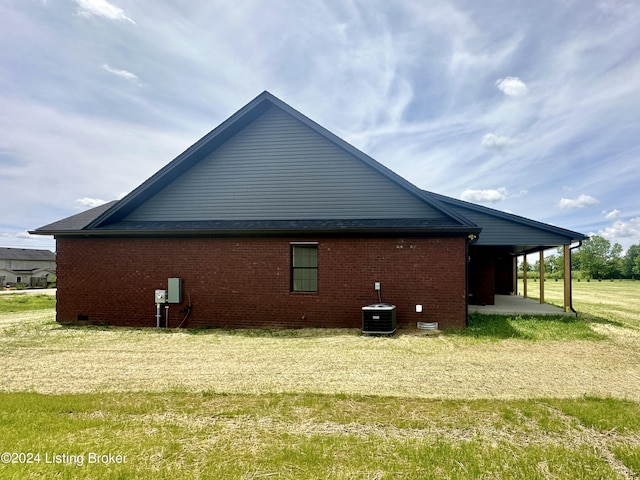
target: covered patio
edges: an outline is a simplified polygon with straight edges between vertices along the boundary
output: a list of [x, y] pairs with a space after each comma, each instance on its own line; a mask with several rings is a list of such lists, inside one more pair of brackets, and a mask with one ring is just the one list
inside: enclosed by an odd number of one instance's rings
[[[573, 308], [571, 285], [571, 251], [580, 246], [587, 236], [580, 233], [533, 220], [527, 218], [429, 192], [424, 192], [436, 201], [440, 201], [453, 211], [472, 221], [482, 229], [478, 236], [470, 236], [467, 254], [468, 266], [468, 312], [549, 315], [576, 314]], [[563, 257], [564, 296], [562, 308], [545, 303], [544, 280], [544, 251], [561, 249]], [[540, 267], [537, 285], [539, 289], [539, 301], [528, 299], [527, 269], [528, 257], [538, 257]], [[522, 258], [524, 265], [523, 292], [518, 291], [518, 258]]]
[[560, 307], [523, 297], [519, 295], [500, 295], [496, 294], [494, 298], [494, 305], [468, 305], [468, 313], [508, 315], [519, 315], [554, 316], [559, 315], [576, 316], [575, 311], [566, 311]]

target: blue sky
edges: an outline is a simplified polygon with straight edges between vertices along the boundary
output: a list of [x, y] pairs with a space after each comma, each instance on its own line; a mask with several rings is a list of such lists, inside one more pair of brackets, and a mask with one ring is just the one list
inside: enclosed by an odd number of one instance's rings
[[171, 0], [0, 0], [0, 246], [55, 249], [53, 238], [28, 235], [28, 231], [126, 194], [265, 89], [421, 188], [589, 234], [597, 234], [627, 247], [640, 241], [640, 4], [632, 0], [507, 0], [503, 1], [369, 0], [270, 0], [203, 1]]

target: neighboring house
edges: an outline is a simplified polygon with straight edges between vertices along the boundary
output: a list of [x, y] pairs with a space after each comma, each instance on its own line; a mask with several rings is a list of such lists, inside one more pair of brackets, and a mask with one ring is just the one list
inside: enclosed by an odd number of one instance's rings
[[[568, 249], [585, 235], [421, 190], [265, 91], [122, 199], [42, 227], [31, 233], [56, 236], [58, 263], [57, 319], [61, 322], [86, 321], [119, 325], [154, 326], [168, 318], [170, 326], [255, 327], [360, 327], [363, 306], [381, 301], [396, 305], [398, 325], [438, 321], [440, 328], [462, 328], [466, 325], [468, 301], [492, 303], [495, 294], [515, 292], [516, 256], [555, 247]], [[164, 310], [156, 302], [155, 291], [171, 284], [179, 288]]]
[[31, 287], [46, 287], [49, 282], [55, 280], [56, 266], [56, 255], [52, 252], [48, 250], [27, 249], [17, 248], [0, 248], [0, 288], [7, 286], [13, 287], [17, 284], [20, 284]]

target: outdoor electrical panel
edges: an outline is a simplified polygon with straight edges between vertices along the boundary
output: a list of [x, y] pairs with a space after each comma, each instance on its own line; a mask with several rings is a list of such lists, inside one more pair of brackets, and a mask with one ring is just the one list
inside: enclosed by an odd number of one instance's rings
[[166, 303], [167, 294], [166, 290], [155, 290], [155, 303], [157, 304], [161, 304]]
[[167, 303], [182, 303], [182, 278], [168, 278], [168, 286]]

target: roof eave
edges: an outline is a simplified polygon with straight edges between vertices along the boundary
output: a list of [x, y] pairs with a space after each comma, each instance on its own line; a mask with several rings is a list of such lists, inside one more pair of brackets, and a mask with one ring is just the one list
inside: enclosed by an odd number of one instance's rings
[[375, 227], [371, 228], [307, 228], [285, 229], [272, 228], [238, 229], [178, 229], [144, 230], [115, 229], [105, 230], [98, 229], [84, 230], [74, 230], [39, 232], [40, 235], [52, 235], [56, 237], [150, 237], [173, 236], [284, 236], [307, 235], [394, 235], [398, 234], [432, 236], [459, 236], [478, 235], [482, 230], [478, 227], [433, 227], [429, 228], [411, 227]]

